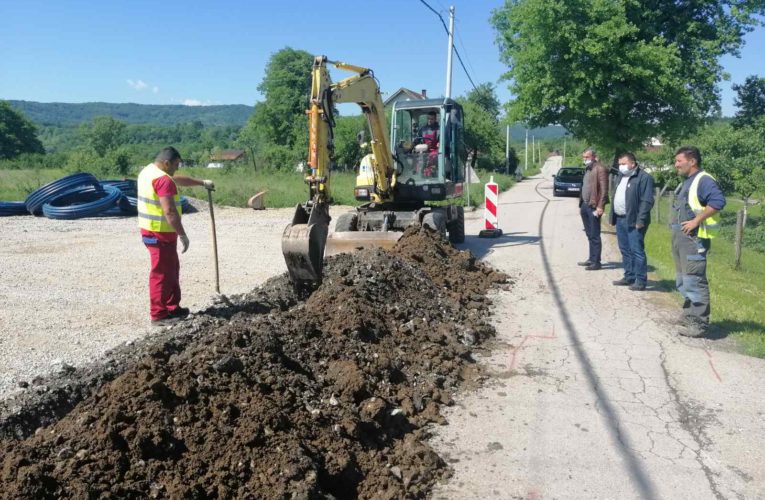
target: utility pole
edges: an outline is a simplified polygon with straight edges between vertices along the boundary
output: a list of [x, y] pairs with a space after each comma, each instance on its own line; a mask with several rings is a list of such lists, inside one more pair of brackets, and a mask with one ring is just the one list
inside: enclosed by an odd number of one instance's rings
[[[449, 11], [449, 30], [448, 39], [447, 62], [445, 98], [451, 98], [452, 86], [453, 49], [454, 31], [454, 16], [455, 10], [454, 6], [450, 6]], [[465, 172], [466, 206], [470, 208], [470, 185], [472, 178], [472, 170], [469, 162], [465, 166]]]
[[450, 6], [449, 11], [449, 29], [448, 42], [447, 65], [446, 85], [445, 98], [451, 98], [452, 82], [452, 66], [453, 48], [454, 26], [454, 16], [455, 10], [454, 6]]
[[536, 148], [535, 137], [536, 136], [532, 135], [532, 165], [536, 165]]
[[510, 174], [509, 170], [510, 162], [509, 156], [510, 142], [510, 124], [506, 125], [506, 153], [505, 158], [506, 170], [506, 174], [509, 175]]
[[528, 129], [526, 129], [525, 132], [525, 138], [524, 159], [524, 173], [527, 171], [528, 167]]
[[566, 148], [566, 137], [564, 134], [563, 156], [561, 166], [565, 166]]

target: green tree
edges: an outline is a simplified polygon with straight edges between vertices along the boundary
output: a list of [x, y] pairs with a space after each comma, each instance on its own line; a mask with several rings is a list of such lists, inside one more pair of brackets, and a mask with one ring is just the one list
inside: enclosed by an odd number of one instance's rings
[[348, 170], [357, 167], [361, 159], [364, 154], [358, 141], [358, 133], [364, 131], [367, 142], [370, 139], [366, 119], [362, 114], [357, 116], [337, 117], [334, 132], [335, 154], [335, 159], [334, 163], [340, 168]]
[[733, 121], [733, 126], [739, 128], [754, 125], [758, 118], [765, 116], [765, 79], [753, 75], [746, 78], [744, 84], [739, 85], [735, 84], [731, 87], [737, 94], [734, 103], [738, 109]]
[[88, 145], [101, 157], [125, 143], [125, 138], [126, 124], [109, 116], [100, 116], [94, 118], [90, 124], [86, 124], [82, 126], [81, 132]]
[[749, 201], [754, 194], [765, 192], [765, 118], [761, 118], [750, 127], [735, 128], [731, 125], [726, 123], [716, 124], [705, 128], [698, 136], [696, 142], [701, 150], [703, 167], [715, 176], [726, 191], [734, 191], [741, 196], [744, 202], [745, 217], [748, 213]]
[[12, 159], [24, 153], [44, 153], [44, 149], [40, 141], [37, 136], [37, 130], [33, 123], [29, 120], [21, 113], [15, 110], [6, 101], [0, 101], [0, 159]]
[[719, 111], [719, 93], [717, 85], [725, 75], [718, 59], [725, 54], [737, 54], [743, 35], [758, 23], [757, 16], [765, 11], [763, 0], [695, 0], [689, 3], [670, 0], [506, 0], [505, 5], [494, 12], [492, 23], [495, 27], [502, 60], [510, 69], [504, 76], [516, 98], [509, 105], [510, 119], [525, 122], [532, 126], [561, 124], [576, 136], [612, 149], [636, 148], [652, 136], [661, 136], [669, 140], [684, 136], [693, 131], [709, 116]]
[[503, 137], [500, 131], [499, 119], [500, 105], [495, 93], [494, 87], [489, 83], [483, 83], [472, 90], [464, 97], [457, 99], [463, 107], [464, 117], [464, 143], [471, 162], [471, 169], [479, 166], [490, 169], [494, 169], [505, 164], [501, 161], [504, 153], [498, 154], [502, 148]]
[[272, 55], [265, 69], [265, 77], [257, 88], [265, 97], [264, 101], [257, 103], [252, 114], [239, 136], [239, 144], [253, 147], [266, 165], [293, 166], [304, 153], [307, 148], [307, 124], [305, 116], [309, 98], [313, 56], [307, 52], [293, 49], [288, 47], [280, 50]]

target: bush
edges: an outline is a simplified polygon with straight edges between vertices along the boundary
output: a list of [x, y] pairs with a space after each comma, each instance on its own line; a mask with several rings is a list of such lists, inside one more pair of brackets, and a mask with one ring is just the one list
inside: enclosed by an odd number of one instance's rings
[[61, 168], [68, 162], [68, 155], [64, 153], [49, 154], [29, 153], [24, 153], [12, 159], [8, 159], [0, 160], [0, 169], [10, 169], [14, 170], [31, 169], [35, 170], [44, 169], [54, 169]]
[[296, 151], [293, 147], [273, 144], [262, 146], [256, 153], [256, 163], [259, 169], [263, 168], [277, 170], [294, 170], [300, 161], [304, 159], [305, 151]]

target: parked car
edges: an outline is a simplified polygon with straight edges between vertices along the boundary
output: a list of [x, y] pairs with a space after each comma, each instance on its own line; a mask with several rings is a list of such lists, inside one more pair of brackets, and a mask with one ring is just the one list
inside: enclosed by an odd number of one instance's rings
[[576, 167], [564, 167], [559, 170], [557, 174], [553, 176], [553, 192], [554, 196], [560, 196], [568, 194], [574, 194], [579, 195], [581, 192], [584, 174], [584, 169]]

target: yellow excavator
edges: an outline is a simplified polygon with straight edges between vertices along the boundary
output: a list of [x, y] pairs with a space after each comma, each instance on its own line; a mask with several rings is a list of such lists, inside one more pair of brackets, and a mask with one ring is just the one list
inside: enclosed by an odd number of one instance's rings
[[[305, 180], [309, 188], [309, 199], [296, 207], [292, 222], [283, 233], [282, 248], [291, 281], [298, 291], [311, 291], [321, 283], [324, 256], [369, 247], [392, 248], [409, 225], [419, 223], [447, 235], [454, 244], [464, 242], [464, 207], [448, 204], [432, 205], [426, 204], [461, 197], [464, 179], [462, 107], [450, 98], [412, 100], [393, 103], [389, 136], [387, 129], [384, 108], [378, 84], [371, 69], [329, 60], [324, 56], [316, 56], [313, 62], [310, 107], [307, 111], [309, 127], [308, 171]], [[360, 162], [354, 195], [356, 199], [364, 203], [353, 211], [339, 216], [333, 234], [328, 238], [330, 220], [329, 207], [331, 200], [330, 179], [333, 162], [334, 144], [335, 104], [358, 103], [368, 121], [371, 152]], [[332, 84], [327, 64], [357, 74]]]

